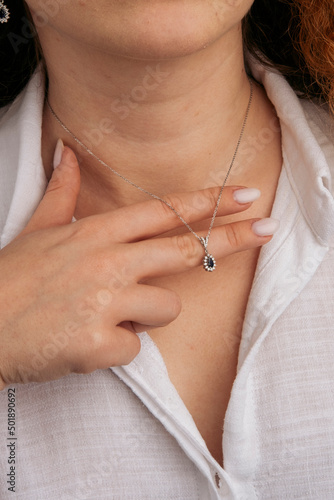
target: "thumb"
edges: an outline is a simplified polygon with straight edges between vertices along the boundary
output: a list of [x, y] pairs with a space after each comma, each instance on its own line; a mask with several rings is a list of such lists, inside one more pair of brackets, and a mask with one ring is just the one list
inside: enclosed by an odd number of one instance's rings
[[63, 142], [59, 139], [55, 150], [54, 159], [54, 170], [43, 198], [37, 208], [25, 229], [21, 234], [24, 234], [54, 226], [68, 224], [71, 222], [74, 212], [80, 187], [80, 170], [76, 156], [70, 148], [64, 146]]

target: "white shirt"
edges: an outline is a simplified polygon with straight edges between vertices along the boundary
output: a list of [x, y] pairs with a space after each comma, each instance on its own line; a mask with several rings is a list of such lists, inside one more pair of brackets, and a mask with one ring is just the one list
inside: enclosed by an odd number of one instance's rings
[[[225, 418], [223, 439], [224, 469], [213, 459], [192, 418], [168, 377], [164, 362], [156, 346], [146, 333], [141, 334], [142, 351], [130, 365], [96, 372], [90, 375], [72, 375], [50, 383], [12, 386], [16, 389], [15, 494], [8, 490], [9, 457], [7, 421], [7, 390], [0, 392], [0, 499], [40, 500], [51, 499], [213, 500], [332, 499], [334, 495], [334, 255], [333, 247], [334, 203], [331, 191], [331, 180], [334, 167], [333, 125], [326, 113], [310, 103], [300, 102], [284, 78], [254, 64], [253, 73], [263, 84], [278, 113], [282, 130], [283, 165], [272, 213], [282, 223], [279, 232], [261, 251], [244, 321], [237, 373]], [[44, 91], [41, 77], [37, 72], [22, 94], [5, 113], [0, 124], [0, 231], [2, 247], [11, 241], [26, 224], [45, 191], [46, 181], [41, 159], [41, 126]]]

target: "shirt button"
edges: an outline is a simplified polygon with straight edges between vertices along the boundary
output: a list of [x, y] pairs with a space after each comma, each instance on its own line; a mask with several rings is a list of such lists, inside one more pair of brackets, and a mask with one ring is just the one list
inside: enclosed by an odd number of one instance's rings
[[213, 472], [213, 473], [215, 484], [221, 498], [231, 498], [229, 497], [230, 493], [230, 489], [228, 485], [225, 480], [221, 478], [220, 474], [217, 471]]

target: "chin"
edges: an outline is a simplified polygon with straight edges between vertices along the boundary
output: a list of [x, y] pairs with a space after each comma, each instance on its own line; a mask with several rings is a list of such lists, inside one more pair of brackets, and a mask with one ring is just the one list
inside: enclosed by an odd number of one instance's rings
[[[158, 0], [144, 1], [138, 0], [134, 2], [123, 2], [109, 15], [107, 8], [104, 20], [91, 18], [90, 29], [85, 30], [86, 41], [88, 36], [93, 45], [103, 45], [105, 51], [111, 50], [115, 54], [125, 57], [137, 59], [166, 59], [182, 57], [199, 51], [211, 44], [228, 32], [235, 26], [239, 26], [242, 18], [247, 11], [251, 1], [247, 0], [239, 1], [239, 7], [225, 6], [232, 1], [226, 2], [222, 0]], [[113, 1], [108, 5], [116, 7]]]
[[123, 57], [141, 60], [165, 60], [179, 58], [194, 54], [202, 50], [215, 41], [219, 37], [198, 37], [198, 34], [187, 34], [183, 33], [178, 36], [175, 33], [157, 37], [151, 36], [147, 33], [139, 39], [141, 40], [128, 41], [128, 43], [117, 48], [117, 54]]
[[[249, 9], [254, 0], [97, 0], [93, 3], [89, 0], [75, 0], [57, 8], [57, 15], [48, 16], [49, 23], [38, 30], [40, 36], [50, 44], [61, 40], [66, 45], [70, 41], [86, 51], [92, 49], [108, 54], [135, 59], [167, 59], [184, 57], [197, 52], [209, 45], [240, 27], [242, 19]], [[41, 9], [39, 0], [27, 0], [31, 9]]]

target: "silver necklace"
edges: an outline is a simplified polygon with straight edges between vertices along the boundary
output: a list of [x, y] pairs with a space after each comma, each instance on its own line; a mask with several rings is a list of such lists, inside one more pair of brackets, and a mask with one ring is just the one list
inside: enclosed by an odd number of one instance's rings
[[206, 271], [212, 272], [216, 267], [216, 261], [212, 254], [210, 254], [207, 247], [208, 247], [209, 238], [212, 230], [219, 206], [224, 188], [235, 161], [244, 132], [248, 117], [253, 97], [253, 84], [251, 79], [249, 79], [250, 87], [250, 95], [246, 111], [241, 130], [234, 153], [225, 178], [220, 190], [217, 201], [211, 221], [206, 237], [200, 237], [190, 226], [172, 205], [162, 198], [139, 186], [115, 170], [97, 156], [72, 132], [65, 125], [54, 111], [46, 96], [46, 102], [52, 114], [64, 130], [82, 147], [86, 150], [88, 154], [94, 158], [106, 168], [132, 186], [153, 198], [160, 201], [169, 207], [187, 228], [200, 242], [204, 249], [205, 255], [203, 259], [203, 266]]

